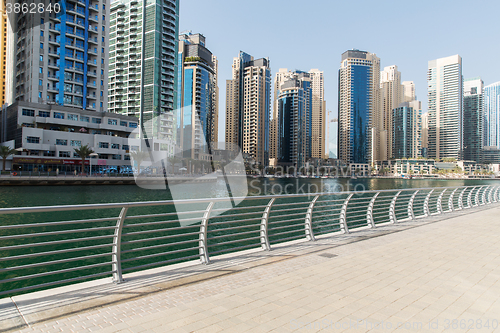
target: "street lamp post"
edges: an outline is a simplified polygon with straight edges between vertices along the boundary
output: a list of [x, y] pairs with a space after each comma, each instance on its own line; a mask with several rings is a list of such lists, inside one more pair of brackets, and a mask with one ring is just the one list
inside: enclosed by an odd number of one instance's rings
[[90, 168], [90, 172], [89, 173], [91, 177], [92, 175], [92, 157], [94, 156], [98, 156], [98, 154], [96, 153], [92, 153], [89, 156]]

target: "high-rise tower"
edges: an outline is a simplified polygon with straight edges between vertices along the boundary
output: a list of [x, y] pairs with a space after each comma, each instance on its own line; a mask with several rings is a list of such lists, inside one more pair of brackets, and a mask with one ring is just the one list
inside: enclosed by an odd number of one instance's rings
[[200, 154], [208, 154], [210, 145], [216, 144], [218, 140], [218, 98], [217, 75], [217, 58], [206, 48], [205, 37], [201, 34], [184, 33], [179, 36], [179, 52], [178, 56], [179, 62], [178, 76], [177, 121], [177, 145], [186, 157], [197, 159], [201, 158]]
[[111, 4], [110, 28], [109, 41], [110, 45], [109, 88], [109, 111], [138, 117], [145, 135], [175, 141], [174, 112], [176, 94], [174, 84], [175, 80], [177, 63], [179, 0], [118, 0]]
[[448, 57], [430, 61], [428, 62], [428, 119], [429, 123], [428, 134], [428, 157], [433, 158], [459, 158], [459, 154], [463, 146], [462, 136], [463, 94], [462, 58], [458, 55]]
[[484, 136], [483, 132], [484, 128], [483, 92], [484, 84], [480, 77], [475, 78], [464, 80], [463, 114], [463, 153], [460, 159], [479, 162], [481, 158], [481, 150], [484, 146], [483, 142]]
[[485, 87], [484, 90], [484, 146], [496, 147], [500, 150], [500, 82], [496, 82]]
[[421, 132], [422, 128], [421, 121], [421, 101], [413, 101], [411, 102], [404, 102], [392, 110], [393, 115], [391, 116], [393, 129], [391, 131], [392, 138], [391, 142], [392, 146], [391, 153], [392, 153], [391, 158], [397, 159], [406, 158], [416, 158], [421, 156]]
[[102, 0], [91, 1], [63, 1], [55, 3], [51, 2], [53, 10], [35, 14], [30, 13], [18, 14], [16, 18], [15, 71], [15, 87], [14, 96], [15, 100], [37, 103], [50, 103], [97, 111], [105, 111], [108, 91], [106, 76], [108, 70], [109, 2]]
[[379, 94], [380, 78], [380, 59], [374, 54], [363, 51], [355, 50], [350, 50], [342, 53], [342, 60], [339, 72], [339, 121], [338, 158], [347, 163], [368, 163], [373, 164], [373, 159], [376, 153], [374, 145], [374, 139], [375, 133], [374, 124], [379, 123], [379, 108], [380, 98]]
[[380, 123], [375, 126], [377, 129], [378, 135], [377, 146], [378, 156], [374, 158], [377, 160], [387, 160], [392, 156], [393, 138], [393, 109], [397, 108], [404, 99], [404, 92], [403, 87], [401, 84], [401, 74], [395, 65], [385, 67], [381, 74], [380, 92], [381, 96]]
[[226, 145], [228, 149], [236, 149], [241, 148], [242, 152], [247, 154], [262, 166], [267, 166], [269, 162], [269, 124], [271, 105], [271, 73], [269, 59], [265, 58], [254, 60], [254, 58], [245, 52], [240, 52], [239, 56], [233, 59], [232, 74], [232, 79], [226, 81]]

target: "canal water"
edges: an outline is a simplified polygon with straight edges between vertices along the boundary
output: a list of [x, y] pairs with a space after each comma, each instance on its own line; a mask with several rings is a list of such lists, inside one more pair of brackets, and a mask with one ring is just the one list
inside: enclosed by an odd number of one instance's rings
[[[0, 215], [0, 235], [9, 237], [0, 241], [0, 281], [8, 280], [0, 285], [0, 298], [25, 292], [5, 292], [21, 288], [44, 285], [31, 291], [109, 276], [113, 230], [120, 208], [109, 209], [4, 215]], [[62, 186], [0, 186], [0, 208], [63, 205], [135, 202], [218, 197], [263, 196], [273, 194], [290, 194], [316, 192], [331, 192], [324, 208], [330, 210], [314, 215], [319, 227], [318, 232], [326, 233], [339, 230], [338, 215], [343, 196], [340, 191], [353, 191], [416, 188], [450, 187], [499, 184], [499, 180], [387, 179], [383, 178], [365, 179], [248, 178], [248, 185], [232, 181], [229, 187], [222, 177], [216, 182], [184, 185], [178, 190], [153, 190], [130, 185]], [[129, 272], [198, 258], [198, 236], [201, 215], [183, 215], [190, 223], [183, 225], [177, 217], [179, 207], [171, 205], [130, 208], [126, 215], [130, 217], [149, 214], [148, 218], [132, 218], [126, 221], [122, 242], [122, 270]], [[210, 255], [225, 253], [243, 249], [260, 247], [259, 231], [263, 208], [270, 199], [243, 200], [236, 210], [224, 212], [217, 216], [211, 216], [208, 237]], [[286, 239], [304, 238], [304, 215], [310, 198], [283, 198], [276, 200], [269, 223], [275, 223], [269, 231], [271, 246]], [[375, 207], [383, 212], [388, 212], [388, 200]], [[199, 207], [189, 202], [189, 209], [203, 211], [206, 207], [206, 202]], [[44, 225], [43, 222], [56, 222], [73, 221], [69, 224]], [[293, 214], [286, 212], [285, 208], [296, 209]], [[380, 224], [388, 215], [384, 213], [381, 217]], [[29, 225], [25, 227], [8, 228], [9, 226]], [[102, 222], [103, 217], [114, 218]], [[8, 259], [15, 256], [23, 258]], [[84, 247], [85, 251], [77, 250]]]

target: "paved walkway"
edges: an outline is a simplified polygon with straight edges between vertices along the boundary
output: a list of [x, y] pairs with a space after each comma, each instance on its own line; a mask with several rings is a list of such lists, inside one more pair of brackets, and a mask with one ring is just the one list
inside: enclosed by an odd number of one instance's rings
[[229, 273], [203, 279], [127, 301], [108, 305], [49, 321], [37, 323], [21, 332], [142, 332], [384, 332], [416, 331], [427, 332], [500, 332], [500, 205], [493, 204], [484, 208], [447, 216], [357, 232], [346, 237], [329, 237], [303, 247], [295, 245], [295, 252], [285, 247], [275, 256], [256, 264], [225, 260], [223, 265]]

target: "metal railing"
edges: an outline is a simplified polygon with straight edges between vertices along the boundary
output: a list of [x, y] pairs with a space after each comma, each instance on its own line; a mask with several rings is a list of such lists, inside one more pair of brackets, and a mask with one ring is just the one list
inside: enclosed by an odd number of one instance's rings
[[232, 202], [241, 198], [215, 198], [187, 200], [15, 208], [0, 208], [0, 296], [9, 295], [111, 275], [115, 283], [123, 283], [123, 273], [194, 259], [198, 259], [206, 265], [214, 255], [258, 247], [270, 252], [275, 244], [292, 240], [303, 239], [314, 241], [317, 236], [337, 233], [348, 234], [362, 228], [376, 228], [381, 224], [413, 220], [419, 218], [488, 204], [500, 201], [500, 186], [475, 186], [330, 193], [246, 197], [238, 206], [233, 207]]

